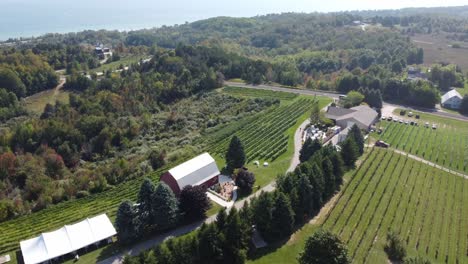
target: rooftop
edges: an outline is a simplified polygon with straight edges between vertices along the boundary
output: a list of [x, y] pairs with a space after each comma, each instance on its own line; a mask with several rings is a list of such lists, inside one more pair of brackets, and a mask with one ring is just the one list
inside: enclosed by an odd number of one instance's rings
[[448, 100], [453, 97], [457, 97], [461, 99], [463, 98], [459, 92], [455, 89], [453, 89], [443, 95], [441, 99], [442, 104], [443, 103], [447, 101]]

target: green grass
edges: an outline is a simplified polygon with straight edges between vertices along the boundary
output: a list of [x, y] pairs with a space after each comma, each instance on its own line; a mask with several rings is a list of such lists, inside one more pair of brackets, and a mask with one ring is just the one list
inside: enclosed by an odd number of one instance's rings
[[[394, 122], [382, 121], [377, 125], [387, 131], [380, 136], [376, 135], [375, 136], [388, 143], [393, 147], [425, 159], [441, 166], [463, 173], [468, 174], [468, 161], [466, 157], [468, 157], [468, 122], [459, 121], [448, 119], [441, 119], [433, 117], [427, 119], [426, 116], [422, 116], [418, 126], [412, 126]], [[437, 124], [437, 129], [423, 127], [426, 120], [430, 120], [430, 127], [433, 123]]]
[[88, 72], [104, 72], [108, 70], [114, 71], [119, 69], [120, 65], [127, 66], [131, 65], [131, 64], [139, 62], [142, 59], [144, 59], [149, 56], [145, 55], [133, 55], [131, 56], [123, 57], [119, 60], [114, 62], [102, 64], [101, 66], [94, 69], [92, 69]]
[[235, 96], [249, 97], [270, 98], [282, 100], [292, 100], [298, 97], [298, 95], [293, 93], [274, 91], [262, 90], [237, 87], [227, 86], [229, 87], [226, 87], [222, 88], [222, 92]]
[[367, 168], [364, 173], [356, 173], [325, 222], [324, 227], [339, 235], [347, 244], [354, 263], [386, 263], [386, 256], [383, 249], [388, 231], [393, 230], [399, 233], [402, 239], [406, 241], [409, 255], [420, 255], [439, 263], [443, 262], [447, 259], [448, 263], [466, 263], [468, 259], [465, 254], [466, 246], [467, 212], [463, 211], [463, 205], [468, 202], [468, 196], [461, 190], [468, 188], [468, 181], [462, 178], [397, 154], [390, 151], [374, 149], [373, 159], [369, 159], [362, 167]]
[[468, 81], [466, 81], [464, 87], [465, 88], [456, 88], [457, 91], [463, 96], [468, 94]]
[[59, 90], [56, 94], [55, 89], [51, 89], [31, 96], [24, 100], [24, 105], [27, 110], [34, 113], [38, 114], [42, 114], [46, 104], [50, 104], [54, 105], [58, 101], [67, 104], [69, 103], [69, 97], [70, 93], [67, 91]]
[[[314, 97], [308, 96], [299, 96], [293, 100], [282, 100], [280, 107], [268, 110], [268, 113], [262, 113], [251, 118], [245, 123], [239, 122], [227, 127], [213, 135], [210, 141], [211, 147], [208, 151], [213, 154], [220, 168], [225, 167], [224, 154], [233, 135], [239, 136], [244, 145], [246, 151], [248, 162], [245, 166], [256, 175], [256, 187], [254, 191], [258, 188], [262, 187], [274, 180], [277, 175], [285, 172], [289, 167], [294, 151], [294, 135], [299, 126], [309, 117], [309, 110]], [[323, 97], [317, 97], [321, 109], [331, 102], [330, 99]], [[256, 160], [260, 161], [260, 166], [255, 166], [252, 162]], [[265, 161], [269, 163], [269, 167], [262, 167]]]
[[389, 150], [374, 148], [359, 167], [346, 175], [346, 184], [336, 198], [336, 203], [328, 214], [321, 215], [316, 223], [306, 225], [293, 234], [288, 241], [272, 245], [258, 253], [249, 263], [296, 263], [297, 256], [302, 251], [306, 240], [316, 229], [321, 227], [329, 230], [338, 235], [347, 245], [354, 263], [387, 263], [387, 257], [383, 249], [386, 242], [386, 233], [391, 230], [396, 231], [406, 243], [409, 256], [422, 256], [436, 263], [467, 263], [468, 259], [466, 255], [468, 227], [468, 212], [465, 205], [468, 201], [468, 181], [463, 178], [424, 164]]

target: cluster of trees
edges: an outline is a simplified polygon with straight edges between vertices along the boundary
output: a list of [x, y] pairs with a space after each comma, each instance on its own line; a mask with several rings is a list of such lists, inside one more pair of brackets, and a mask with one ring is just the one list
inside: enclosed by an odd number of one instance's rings
[[0, 122], [4, 122], [14, 117], [15, 117], [26, 114], [26, 111], [19, 103], [17, 96], [12, 92], [2, 88], [0, 88]]
[[115, 224], [117, 231], [119, 242], [123, 244], [128, 244], [146, 235], [164, 231], [176, 227], [179, 223], [188, 222], [204, 218], [207, 211], [211, 205], [203, 187], [199, 186], [188, 186], [184, 187], [178, 199], [166, 184], [161, 182], [156, 185], [149, 179], [145, 179], [141, 185], [136, 205], [129, 201], [125, 201], [121, 203], [118, 209]]
[[437, 85], [440, 90], [445, 91], [452, 87], [464, 87], [464, 81], [465, 81], [462, 70], [456, 65], [450, 64], [445, 66], [439, 65], [433, 65], [430, 72], [429, 79]]
[[336, 87], [339, 92], [343, 93], [347, 93], [351, 91], [358, 91], [365, 95], [364, 101], [373, 107], [378, 108], [382, 106], [382, 98], [389, 101], [394, 101], [417, 106], [430, 108], [434, 108], [436, 104], [440, 101], [440, 95], [439, 91], [431, 82], [422, 80], [418, 81], [402, 80], [393, 77], [384, 69], [376, 67], [365, 75], [348, 73], [341, 76], [337, 81]]
[[[244, 263], [249, 253], [254, 249], [251, 240], [253, 232], [259, 232], [266, 241], [273, 242], [281, 240], [289, 236], [297, 225], [304, 223], [307, 219], [317, 213], [320, 208], [335, 192], [340, 186], [345, 169], [341, 155], [333, 147], [327, 146], [319, 149], [306, 161], [302, 163], [294, 172], [277, 177], [277, 190], [270, 193], [262, 193], [250, 202], [245, 202], [243, 208], [239, 211], [235, 208], [230, 209], [228, 215], [224, 209], [219, 212], [214, 223], [204, 224], [200, 230], [189, 236], [171, 239], [151, 250], [134, 257], [126, 257], [124, 263]], [[335, 259], [339, 262], [329, 262], [331, 263], [348, 263], [343, 261], [347, 260], [346, 251], [336, 237], [328, 233], [319, 233], [312, 238], [299, 258], [302, 263], [318, 263], [312, 259]], [[324, 252], [320, 251], [319, 256], [310, 250], [310, 246], [323, 248]]]
[[29, 50], [19, 52], [14, 49], [9, 50], [4, 50], [0, 55], [0, 87], [15, 94], [17, 98], [20, 98], [31, 95], [38, 92], [55, 87], [58, 83], [58, 77], [48, 63], [39, 56], [34, 54]]

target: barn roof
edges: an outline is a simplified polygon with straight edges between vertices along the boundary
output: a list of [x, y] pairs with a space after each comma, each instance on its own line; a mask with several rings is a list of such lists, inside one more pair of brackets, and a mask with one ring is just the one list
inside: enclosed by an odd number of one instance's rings
[[169, 172], [176, 181], [181, 191], [185, 186], [190, 185], [195, 186], [201, 184], [214, 177], [219, 175], [220, 173], [215, 161], [211, 155], [207, 153], [204, 153], [171, 169]]
[[39, 236], [31, 239], [19, 242], [25, 264], [30, 264], [41, 263], [72, 252], [115, 235], [116, 231], [106, 214], [102, 214], [95, 217], [87, 219], [72, 225], [67, 225], [57, 230], [51, 232], [43, 233]]
[[457, 97], [461, 99], [462, 99], [462, 97], [459, 92], [455, 89], [453, 89], [443, 95], [441, 99], [441, 103], [443, 104], [444, 103], [448, 100], [453, 97]]
[[332, 119], [337, 120], [350, 120], [350, 121], [354, 120], [358, 122], [367, 127], [371, 125], [377, 117], [378, 113], [373, 109], [366, 105], [360, 105], [349, 109], [337, 107], [329, 107], [326, 114], [326, 117]]

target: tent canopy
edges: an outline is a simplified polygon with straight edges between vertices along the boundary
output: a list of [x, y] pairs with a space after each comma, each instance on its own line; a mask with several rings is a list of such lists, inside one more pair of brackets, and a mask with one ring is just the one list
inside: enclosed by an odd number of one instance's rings
[[19, 242], [25, 264], [31, 264], [40, 263], [72, 252], [115, 235], [116, 231], [106, 214], [102, 214], [92, 218], [89, 218], [73, 225], [67, 225], [57, 230], [51, 232], [43, 233], [39, 236], [31, 239]]

